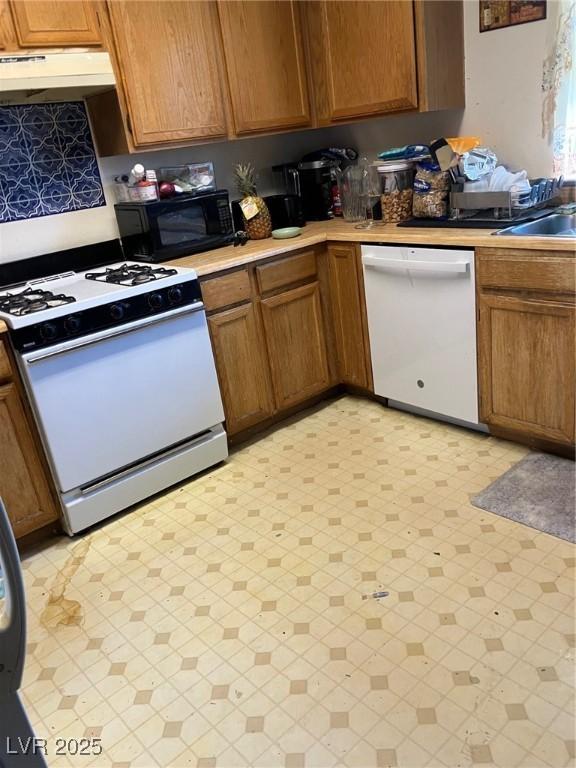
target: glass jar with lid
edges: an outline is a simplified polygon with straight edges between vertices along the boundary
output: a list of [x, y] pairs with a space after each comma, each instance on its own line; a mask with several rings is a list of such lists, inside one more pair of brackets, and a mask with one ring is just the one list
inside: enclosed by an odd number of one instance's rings
[[377, 167], [380, 178], [382, 218], [385, 223], [399, 223], [412, 217], [413, 183], [414, 177], [414, 164], [408, 161], [400, 160], [379, 163]]

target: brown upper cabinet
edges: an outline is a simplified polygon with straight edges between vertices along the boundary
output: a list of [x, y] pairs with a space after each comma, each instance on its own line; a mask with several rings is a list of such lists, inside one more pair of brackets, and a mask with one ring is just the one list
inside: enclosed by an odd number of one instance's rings
[[[195, 2], [164, 0], [114, 0], [108, 4], [117, 70], [118, 87], [130, 119], [133, 147], [175, 142], [184, 143], [227, 136], [227, 124], [222, 83], [222, 51], [216, 3], [211, 1]], [[101, 115], [103, 122], [108, 116]]]
[[363, 117], [401, 110], [416, 109], [418, 104], [414, 20], [412, 3], [399, 0], [379, 2], [348, 0], [324, 0], [306, 3], [310, 61], [312, 68], [312, 81], [315, 86], [317, 117], [320, 124]]
[[423, 111], [464, 106], [463, 6], [460, 2], [421, 0], [360, 1], [356, 0], [320, 0], [306, 3], [306, 25], [311, 74], [311, 80], [314, 84], [317, 124], [326, 125], [394, 112], [419, 109]]
[[240, 135], [263, 131], [311, 126], [311, 121], [301, 24], [299, 2], [270, 0], [255, 2], [251, 0], [222, 1], [218, 4], [235, 132]]
[[462, 109], [465, 105], [465, 86], [463, 12], [463, 3], [458, 0], [414, 0], [414, 11], [416, 42], [418, 86], [418, 107], [420, 112], [447, 109]]
[[336, 124], [403, 111], [452, 109], [464, 106], [464, 68], [462, 2], [458, 0], [258, 0], [144, 0], [107, 0], [108, 13], [101, 13], [103, 43], [110, 51], [116, 71], [117, 90], [87, 99], [99, 150], [102, 156], [155, 147], [185, 145], [219, 139]]
[[8, 0], [0, 0], [0, 51], [15, 51], [18, 47], [15, 29], [13, 23]]
[[94, 3], [80, 0], [69, 1], [65, 0], [11, 0], [10, 5], [18, 46], [22, 48], [63, 47], [71, 47], [100, 46], [101, 40]]

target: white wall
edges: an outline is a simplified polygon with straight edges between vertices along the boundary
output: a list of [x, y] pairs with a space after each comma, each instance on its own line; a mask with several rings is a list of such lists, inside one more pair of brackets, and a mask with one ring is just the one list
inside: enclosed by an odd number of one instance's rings
[[385, 148], [410, 143], [424, 143], [441, 136], [460, 135], [479, 135], [484, 143], [494, 148], [501, 162], [515, 169], [526, 168], [531, 176], [548, 175], [551, 171], [552, 158], [551, 149], [541, 137], [541, 95], [542, 63], [547, 53], [547, 40], [555, 27], [557, 0], [548, 0], [548, 20], [480, 34], [478, 27], [478, 0], [465, 0], [466, 110], [425, 114], [397, 115], [334, 128], [212, 144], [199, 147], [101, 159], [100, 164], [108, 204], [102, 208], [0, 225], [0, 261], [4, 262], [117, 237], [117, 231], [113, 207], [112, 177], [127, 172], [134, 162], [140, 161], [153, 167], [210, 160], [214, 162], [218, 186], [230, 189], [231, 198], [235, 197], [232, 169], [236, 162], [252, 160], [260, 174], [259, 192], [266, 195], [278, 190], [270, 167], [274, 164], [298, 159], [303, 153], [327, 146], [354, 146], [363, 154], [372, 157]]
[[158, 168], [164, 165], [173, 165], [210, 160], [214, 163], [218, 187], [229, 189], [231, 199], [237, 197], [233, 180], [233, 166], [238, 162], [252, 161], [258, 172], [258, 190], [261, 195], [281, 191], [271, 169], [272, 165], [299, 159], [305, 153], [329, 145], [328, 137], [332, 130], [311, 130], [259, 138], [220, 142], [201, 146], [155, 152], [148, 152], [135, 155], [100, 158], [99, 163], [107, 204], [101, 208], [0, 224], [0, 263], [118, 237], [113, 205], [115, 201], [113, 186], [113, 176], [128, 172], [136, 162], [142, 162], [146, 166]]
[[555, 0], [548, 0], [547, 20], [481, 33], [479, 31], [479, 0], [464, 0], [465, 61], [466, 77], [466, 110], [457, 112], [442, 112], [416, 116], [410, 115], [393, 116], [345, 126], [334, 130], [334, 139], [357, 146], [364, 155], [373, 156], [385, 147], [419, 142], [423, 143], [441, 136], [478, 135], [484, 144], [493, 148], [501, 162], [514, 170], [526, 169], [531, 177], [548, 176], [552, 169], [552, 149], [541, 136], [542, 82], [542, 69], [556, 26], [559, 3]]
[[481, 33], [478, 29], [478, 3], [467, 0], [464, 6], [467, 105], [460, 130], [463, 135], [480, 135], [484, 143], [492, 147], [501, 161], [516, 170], [525, 168], [532, 177], [549, 175], [552, 170], [552, 149], [541, 136], [542, 84], [543, 62], [548, 53], [547, 46], [556, 26], [559, 3], [555, 0], [548, 0], [547, 20]]

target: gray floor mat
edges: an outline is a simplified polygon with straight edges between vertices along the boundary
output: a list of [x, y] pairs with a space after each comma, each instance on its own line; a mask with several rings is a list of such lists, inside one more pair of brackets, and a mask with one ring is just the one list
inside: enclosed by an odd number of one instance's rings
[[576, 542], [576, 500], [575, 496], [576, 476], [576, 466], [573, 461], [548, 454], [532, 453], [527, 456], [473, 498], [471, 502], [474, 506], [572, 542]]

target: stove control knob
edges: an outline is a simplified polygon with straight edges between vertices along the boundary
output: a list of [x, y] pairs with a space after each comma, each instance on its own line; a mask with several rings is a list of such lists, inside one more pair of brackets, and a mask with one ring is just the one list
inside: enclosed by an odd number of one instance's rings
[[78, 332], [81, 328], [81, 319], [77, 316], [72, 315], [65, 319], [64, 324], [65, 329], [70, 333], [74, 333]]
[[163, 307], [164, 301], [164, 297], [159, 293], [151, 293], [148, 298], [148, 302], [150, 307], [154, 310], [157, 310]]
[[119, 321], [123, 319], [125, 315], [126, 309], [126, 305], [122, 303], [115, 303], [110, 306], [109, 312], [111, 319], [115, 321]]
[[168, 298], [171, 304], [176, 304], [181, 302], [183, 298], [183, 290], [181, 286], [175, 286], [170, 288], [168, 292]]
[[57, 335], [57, 326], [53, 323], [43, 323], [40, 328], [40, 334], [42, 339], [46, 341], [54, 340]]

